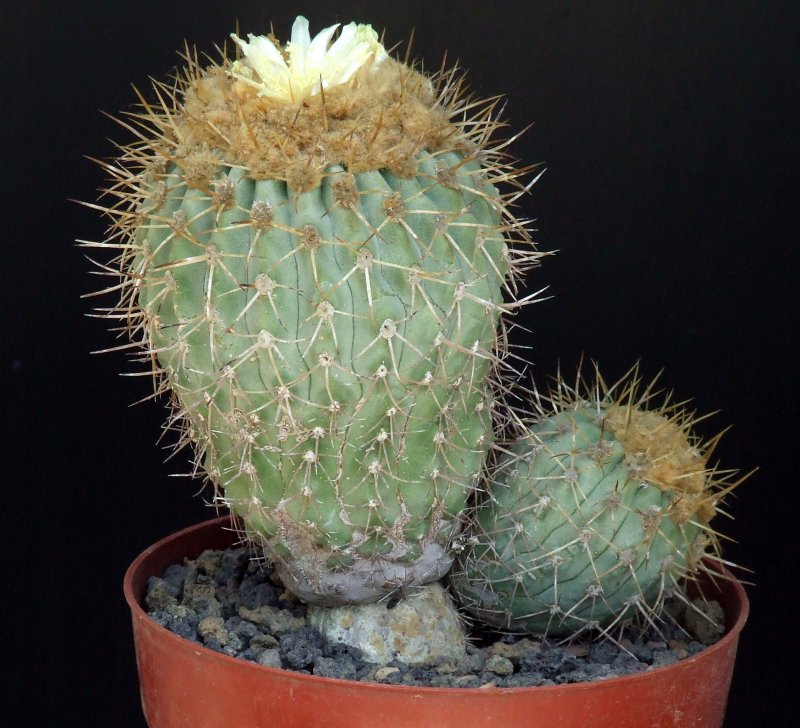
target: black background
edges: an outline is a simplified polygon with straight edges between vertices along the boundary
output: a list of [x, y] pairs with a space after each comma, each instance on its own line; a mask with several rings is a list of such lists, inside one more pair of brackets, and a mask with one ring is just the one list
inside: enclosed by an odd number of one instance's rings
[[662, 381], [700, 412], [722, 411], [699, 427], [706, 437], [733, 423], [717, 452], [724, 467], [761, 468], [729, 502], [736, 521], [719, 524], [735, 541], [726, 550], [732, 560], [753, 569], [752, 618], [742, 637], [726, 726], [783, 725], [797, 648], [797, 480], [788, 468], [797, 455], [797, 296], [798, 90], [799, 5], [794, 2], [365, 2], [306, 2], [301, 5], [263, 2], [16, 2], [2, 5], [2, 157], [0, 249], [2, 428], [2, 580], [3, 726], [142, 726], [129, 619], [121, 594], [122, 573], [137, 552], [167, 533], [211, 515], [194, 482], [169, 476], [187, 470], [185, 458], [163, 464], [167, 452], [156, 444], [163, 413], [159, 405], [127, 406], [149, 393], [147, 380], [117, 376], [133, 369], [122, 354], [89, 355], [115, 343], [102, 322], [84, 317], [92, 304], [78, 297], [98, 286], [73, 239], [100, 240], [105, 227], [97, 215], [67, 199], [93, 200], [104, 175], [83, 156], [108, 157], [125, 134], [99, 111], [114, 113], [134, 102], [130, 83], [146, 89], [148, 76], [166, 77], [185, 39], [210, 52], [239, 23], [243, 33], [274, 31], [285, 39], [296, 13], [308, 15], [313, 33], [332, 22], [358, 20], [386, 30], [388, 44], [404, 40], [415, 27], [414, 53], [436, 69], [445, 50], [469, 70], [470, 85], [478, 94], [508, 96], [506, 116], [515, 131], [534, 124], [512, 149], [526, 163], [543, 163], [548, 170], [522, 205], [521, 214], [534, 219], [540, 248], [559, 251], [529, 277], [530, 291], [547, 285], [553, 299], [534, 305], [521, 316], [531, 333], [514, 339], [528, 346], [534, 380], [543, 385], [559, 365], [571, 372], [582, 353], [599, 361], [607, 378], [617, 378], [638, 358], [647, 377], [665, 368]]

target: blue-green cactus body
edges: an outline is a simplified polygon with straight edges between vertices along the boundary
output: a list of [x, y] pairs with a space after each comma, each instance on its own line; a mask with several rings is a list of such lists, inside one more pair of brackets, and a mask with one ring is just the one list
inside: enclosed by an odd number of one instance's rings
[[206, 190], [188, 186], [182, 167], [173, 163], [153, 185], [132, 268], [139, 280], [137, 303], [144, 313], [149, 345], [187, 423], [187, 434], [201, 452], [203, 465], [223, 497], [280, 566], [283, 579], [309, 601], [365, 601], [403, 583], [435, 580], [450, 566], [447, 548], [492, 439], [491, 394], [487, 380], [492, 366], [507, 258], [497, 194], [478, 163], [451, 152], [421, 153], [416, 177], [402, 178], [386, 170], [350, 174], [340, 164], [328, 167], [319, 186], [299, 193], [280, 180], [252, 180], [244, 169], [220, 165]]
[[154, 82], [151, 95], [121, 123], [136, 136], [106, 168], [112, 203], [103, 208], [113, 221], [108, 238], [97, 247], [117, 249], [118, 257], [102, 271], [120, 278], [108, 290], [121, 292], [118, 305], [104, 313], [124, 324], [152, 370], [158, 393], [170, 393], [174, 410], [166, 426], [195, 450], [194, 472], [213, 483], [216, 502], [229, 505], [289, 589], [311, 605], [367, 604], [403, 587], [441, 579], [452, 563], [451, 545], [494, 438], [493, 406], [503, 395], [505, 336], [501, 315], [529, 299], [513, 300], [516, 276], [539, 259], [528, 230], [510, 209], [527, 187], [493, 135], [500, 127], [492, 100], [467, 99], [457, 74], [443, 70], [432, 78], [389, 56], [372, 27], [355, 23], [323, 29], [312, 40], [306, 18], [295, 19], [290, 43], [281, 47], [273, 36], [234, 37], [233, 55], [206, 66], [191, 52], [173, 84]]
[[564, 410], [541, 418], [499, 458], [487, 496], [477, 508], [452, 576], [452, 584], [467, 609], [491, 625], [505, 630], [562, 636], [597, 628], [606, 629], [618, 621], [656, 612], [685, 574], [693, 569], [708, 542], [705, 529], [711, 514], [702, 454], [690, 445], [681, 427], [663, 415], [626, 406], [593, 404], [579, 401]]

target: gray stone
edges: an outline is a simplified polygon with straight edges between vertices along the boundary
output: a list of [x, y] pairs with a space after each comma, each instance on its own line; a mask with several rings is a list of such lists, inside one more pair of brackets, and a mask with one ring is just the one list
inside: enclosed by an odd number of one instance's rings
[[262, 651], [258, 656], [257, 663], [264, 666], [276, 668], [282, 668], [282, 662], [280, 652], [276, 647]]
[[509, 659], [501, 655], [495, 654], [488, 658], [485, 665], [485, 670], [499, 676], [508, 676], [514, 673], [514, 665]]
[[393, 606], [386, 602], [362, 605], [334, 607], [308, 607], [308, 622], [319, 630], [329, 642], [339, 642], [359, 649], [366, 660], [379, 664], [385, 664], [396, 658], [410, 665], [429, 664], [450, 660], [457, 662], [463, 659], [466, 653], [466, 637], [457, 612], [445, 590], [439, 583], [416, 588]]

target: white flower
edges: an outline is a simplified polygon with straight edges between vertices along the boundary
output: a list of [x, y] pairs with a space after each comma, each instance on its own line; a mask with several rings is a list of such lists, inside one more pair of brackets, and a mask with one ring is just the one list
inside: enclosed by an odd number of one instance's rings
[[306, 17], [298, 16], [293, 24], [291, 36], [284, 53], [267, 37], [248, 34], [248, 43], [234, 34], [230, 35], [244, 52], [244, 59], [233, 64], [231, 71], [236, 78], [256, 88], [260, 95], [278, 100], [297, 102], [319, 93], [323, 89], [348, 82], [362, 67], [378, 65], [389, 57], [371, 25], [351, 23], [343, 27], [338, 38], [331, 44], [331, 39], [339, 24], [323, 29], [311, 40]]

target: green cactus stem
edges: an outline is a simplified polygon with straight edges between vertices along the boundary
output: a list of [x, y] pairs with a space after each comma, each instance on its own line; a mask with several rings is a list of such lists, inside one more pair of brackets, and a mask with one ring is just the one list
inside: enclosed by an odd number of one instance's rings
[[719, 436], [702, 445], [691, 429], [698, 419], [668, 401], [655, 407], [653, 385], [642, 388], [637, 367], [616, 384], [608, 388], [597, 371], [596, 381], [587, 387], [580, 377], [572, 387], [560, 378], [548, 398], [538, 396], [536, 417], [520, 423], [521, 435], [506, 446], [492, 470], [492, 477], [463, 536], [461, 551], [451, 574], [452, 585], [467, 610], [491, 626], [505, 630], [564, 637], [598, 629], [609, 636], [614, 627], [635, 618], [656, 619], [668, 595], [682, 596], [684, 580], [706, 567], [702, 559], [707, 555], [720, 560], [718, 535], [709, 524], [724, 497], [738, 482], [731, 481], [732, 471], [719, 471], [707, 463]]
[[94, 246], [118, 251], [115, 263], [102, 265], [122, 296], [107, 317], [124, 321], [138, 357], [152, 368], [157, 392], [169, 394], [174, 408], [166, 426], [196, 450], [195, 471], [211, 480], [217, 497], [243, 519], [245, 532], [274, 564], [286, 586], [307, 602], [325, 605], [372, 602], [400, 588], [441, 579], [451, 565], [450, 545], [493, 440], [492, 410], [505, 351], [501, 315], [524, 303], [514, 297], [516, 276], [539, 259], [524, 223], [513, 216], [511, 205], [526, 188], [503, 152], [506, 142], [496, 140], [495, 103], [468, 99], [458, 76], [445, 70], [430, 78], [387, 55], [370, 26], [346, 25], [334, 40], [335, 25], [311, 40], [305, 19], [298, 18], [287, 47], [268, 37], [234, 38], [237, 56], [204, 67], [192, 50], [186, 53], [187, 66], [172, 83], [153, 83], [153, 97], [121, 121], [135, 136], [105, 168], [112, 178], [101, 209], [113, 219], [108, 239]]

